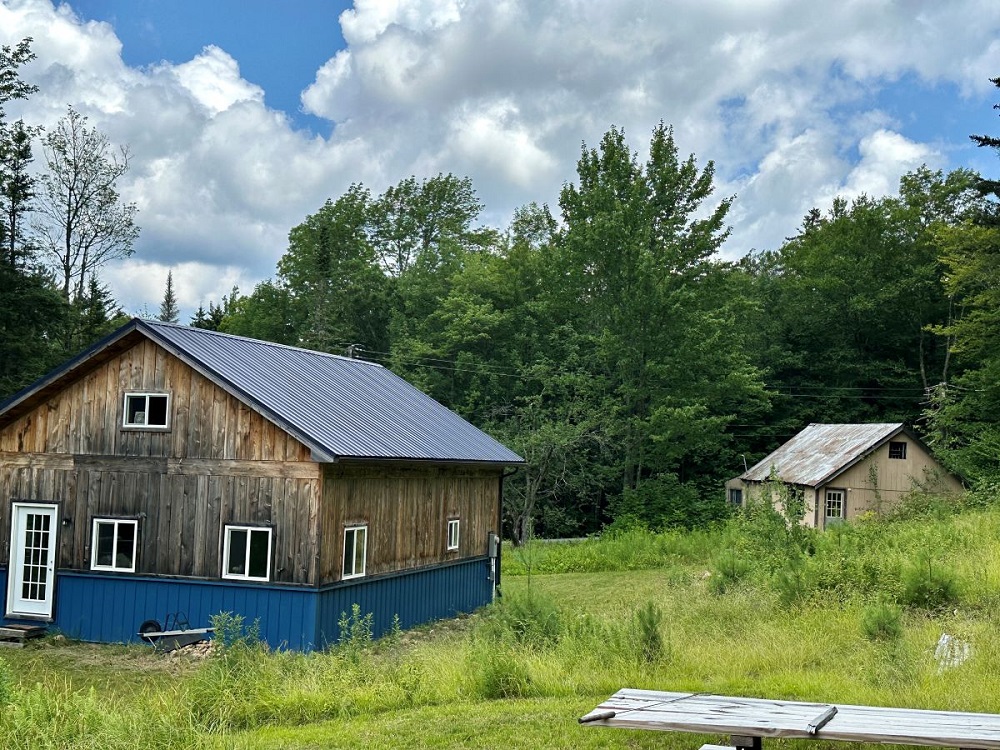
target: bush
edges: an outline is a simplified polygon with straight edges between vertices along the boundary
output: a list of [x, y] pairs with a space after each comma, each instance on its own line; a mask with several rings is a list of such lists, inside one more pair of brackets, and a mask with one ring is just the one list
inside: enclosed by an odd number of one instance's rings
[[645, 605], [636, 610], [635, 616], [639, 646], [639, 654], [643, 662], [647, 664], [653, 664], [661, 661], [665, 653], [664, 641], [661, 630], [663, 621], [663, 613], [660, 607], [652, 601], [647, 601]]
[[902, 628], [901, 611], [897, 606], [887, 603], [878, 603], [866, 607], [862, 613], [861, 626], [864, 637], [871, 641], [896, 641], [902, 636]]
[[782, 605], [787, 607], [796, 605], [805, 601], [809, 598], [814, 587], [811, 575], [805, 564], [800, 561], [795, 561], [777, 572], [772, 579], [772, 587], [775, 591]]
[[751, 571], [751, 566], [745, 559], [731, 550], [724, 550], [716, 559], [708, 583], [711, 592], [722, 595], [744, 581], [749, 575]]
[[917, 564], [907, 569], [903, 577], [903, 590], [901, 600], [905, 606], [929, 610], [937, 610], [952, 606], [958, 603], [960, 596], [958, 581], [954, 573], [943, 565], [935, 565], [930, 555], [924, 555]]
[[531, 697], [532, 682], [527, 668], [522, 662], [517, 651], [509, 645], [495, 643], [487, 646], [485, 645], [470, 652], [469, 670], [475, 677], [476, 691], [481, 698], [488, 700], [522, 698]]
[[529, 589], [525, 594], [507, 594], [488, 609], [479, 632], [489, 640], [504, 643], [515, 643], [519, 645], [541, 648], [553, 645], [557, 642], [562, 632], [562, 619], [559, 611], [552, 601], [533, 592]]

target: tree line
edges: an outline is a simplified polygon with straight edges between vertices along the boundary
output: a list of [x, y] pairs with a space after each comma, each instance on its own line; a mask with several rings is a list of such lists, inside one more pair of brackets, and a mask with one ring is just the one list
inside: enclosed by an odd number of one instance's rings
[[[130, 255], [139, 232], [135, 205], [122, 200], [115, 184], [129, 169], [128, 148], [115, 148], [104, 134], [88, 125], [87, 118], [73, 108], [49, 131], [21, 120], [10, 121], [3, 107], [10, 101], [29, 98], [38, 88], [21, 80], [20, 69], [34, 58], [28, 38], [15, 45], [0, 48], [0, 279], [0, 397], [12, 393], [115, 327], [125, 316], [98, 274], [108, 261]], [[44, 163], [40, 170], [35, 168], [34, 144], [40, 145]]]
[[[916, 427], [946, 465], [977, 486], [988, 488], [1000, 480], [1000, 301], [998, 185], [965, 168], [946, 173], [922, 167], [902, 177], [897, 196], [842, 198], [810, 211], [777, 250], [751, 251], [735, 262], [718, 258], [734, 198], [714, 194], [714, 165], [680, 153], [671, 128], [662, 122], [651, 133], [647, 159], [641, 161], [622, 130], [612, 127], [595, 147], [582, 146], [574, 178], [564, 185], [555, 208], [533, 202], [516, 210], [508, 227], [487, 226], [471, 179], [448, 174], [403, 180], [378, 195], [356, 183], [293, 228], [274, 276], [244, 295], [239, 290], [199, 308], [190, 325], [378, 361], [518, 451], [528, 464], [505, 483], [505, 533], [578, 536], [617, 522], [665, 526], [699, 526], [728, 514], [721, 484], [811, 422], [901, 421]], [[43, 267], [40, 248], [19, 239], [4, 259], [4, 294], [17, 296], [24, 317], [8, 317], [0, 331], [0, 392], [10, 392], [44, 371], [43, 361], [94, 334], [75, 317], [96, 303], [92, 318], [107, 326], [116, 308], [96, 279], [101, 259], [130, 252], [133, 232], [89, 251], [87, 276], [68, 247], [68, 264]], [[7, 210], [13, 203], [7, 144], [4, 152], [4, 238], [11, 237], [24, 218]], [[176, 321], [178, 310], [170, 277], [159, 317]], [[19, 51], [4, 49], [6, 70], [17, 69]], [[4, 126], [0, 141], [13, 145], [18, 126]], [[16, 87], [2, 89], [5, 100], [32, 93]], [[126, 153], [110, 158], [111, 170], [127, 167]], [[976, 137], [983, 147], [1000, 147], [990, 136]], [[65, 334], [71, 317], [76, 337]]]

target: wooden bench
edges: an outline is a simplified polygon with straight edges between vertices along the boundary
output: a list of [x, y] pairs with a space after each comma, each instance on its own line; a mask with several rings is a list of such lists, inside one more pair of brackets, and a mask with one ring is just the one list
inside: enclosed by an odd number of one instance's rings
[[[732, 747], [738, 750], [761, 750], [763, 738], [813, 739], [991, 750], [1000, 750], [1000, 715], [976, 713], [831, 704], [721, 696], [711, 694], [622, 689], [580, 719], [581, 723], [598, 726], [730, 735]], [[728, 750], [729, 746], [706, 745], [702, 748]]]

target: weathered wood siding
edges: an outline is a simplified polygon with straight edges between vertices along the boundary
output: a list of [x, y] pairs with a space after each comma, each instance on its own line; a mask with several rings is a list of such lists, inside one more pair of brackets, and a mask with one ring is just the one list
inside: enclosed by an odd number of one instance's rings
[[819, 489], [819, 522], [822, 526], [826, 488], [846, 489], [846, 519], [852, 519], [867, 512], [884, 512], [896, 506], [907, 493], [920, 489], [943, 494], [954, 494], [963, 492], [961, 484], [918, 444], [901, 434], [892, 442], [905, 442], [906, 446], [906, 459], [889, 459], [889, 443], [883, 445], [864, 460], [849, 469]]
[[[317, 516], [321, 474], [308, 448], [148, 339], [101, 364], [45, 402], [0, 429], [0, 555], [0, 565], [9, 559], [10, 502], [15, 499], [59, 503], [63, 522], [59, 530], [59, 568], [87, 571], [90, 567], [91, 519], [95, 516], [128, 516], [140, 518], [138, 572], [213, 578], [220, 577], [223, 524], [273, 524], [273, 581], [315, 584], [317, 572]], [[157, 391], [170, 393], [170, 428], [164, 431], [122, 429], [125, 391]]]
[[[366, 575], [413, 568], [487, 554], [488, 532], [497, 531], [500, 469], [454, 466], [429, 466], [390, 464], [334, 464], [323, 466], [322, 528], [320, 584], [341, 580], [345, 526], [368, 525]], [[453, 518], [460, 518], [460, 542], [458, 551], [447, 551], [447, 521]]]

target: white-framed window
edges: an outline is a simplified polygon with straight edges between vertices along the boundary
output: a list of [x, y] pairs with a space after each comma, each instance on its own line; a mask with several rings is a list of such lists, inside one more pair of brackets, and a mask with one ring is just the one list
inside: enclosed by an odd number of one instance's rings
[[123, 426], [133, 428], [157, 428], [164, 429], [169, 427], [169, 393], [126, 392], [124, 399], [124, 409]]
[[846, 505], [846, 492], [842, 489], [827, 489], [825, 496], [825, 520], [827, 524], [843, 521], [845, 517]]
[[270, 580], [272, 527], [262, 527], [227, 525], [224, 531], [224, 542], [222, 578], [264, 581]]
[[450, 551], [458, 550], [459, 546], [460, 523], [460, 519], [449, 519], [447, 526], [447, 550]]
[[888, 457], [891, 459], [906, 459], [907, 453], [907, 443], [903, 441], [889, 441]]
[[367, 526], [363, 525], [345, 527], [342, 578], [344, 579], [365, 576], [366, 562]]
[[134, 519], [96, 518], [93, 521], [91, 549], [91, 569], [96, 570], [103, 570], [121, 572], [136, 572], [138, 529], [138, 521]]

